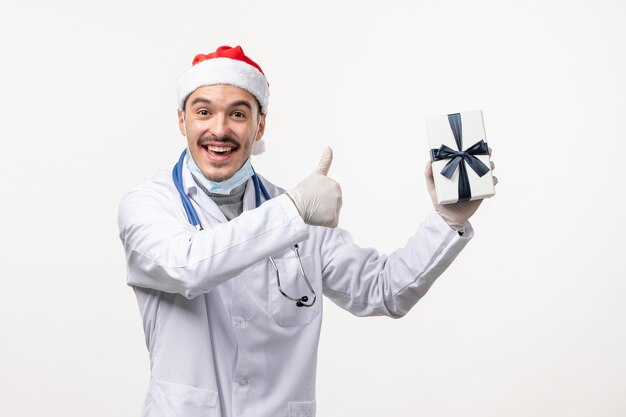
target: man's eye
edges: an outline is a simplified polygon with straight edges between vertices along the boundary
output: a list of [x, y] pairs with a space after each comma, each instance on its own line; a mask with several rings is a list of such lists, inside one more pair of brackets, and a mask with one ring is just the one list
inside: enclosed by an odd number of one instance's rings
[[236, 118], [245, 118], [245, 113], [240, 111], [236, 111], [231, 114]]
[[202, 109], [198, 111], [197, 114], [204, 116], [210, 115], [209, 114], [208, 110]]

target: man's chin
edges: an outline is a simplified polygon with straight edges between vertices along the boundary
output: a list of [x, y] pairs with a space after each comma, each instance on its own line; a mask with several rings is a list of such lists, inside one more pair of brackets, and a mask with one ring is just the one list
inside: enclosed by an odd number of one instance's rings
[[203, 171], [204, 176], [209, 180], [215, 182], [222, 182], [227, 180], [232, 177], [233, 173], [217, 173], [213, 172], [209, 173]]
[[221, 182], [225, 181], [230, 178], [235, 174], [236, 170], [232, 168], [231, 164], [227, 163], [205, 163], [200, 167], [200, 170], [206, 179], [215, 182]]

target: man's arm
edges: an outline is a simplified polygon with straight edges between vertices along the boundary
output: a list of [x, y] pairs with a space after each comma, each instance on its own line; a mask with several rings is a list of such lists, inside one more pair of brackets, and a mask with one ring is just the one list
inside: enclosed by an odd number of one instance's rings
[[405, 315], [429, 289], [434, 282], [447, 268], [473, 236], [473, 229], [469, 223], [465, 223], [465, 231], [462, 237], [437, 214], [433, 210], [421, 224], [415, 234], [407, 243], [405, 247], [397, 250], [388, 256], [379, 254], [375, 249], [361, 248], [354, 244], [348, 232], [338, 229], [325, 231], [322, 247], [324, 293], [338, 305], [358, 316], [386, 315], [396, 318]]
[[[327, 231], [323, 243], [323, 280], [325, 294], [341, 307], [359, 316], [376, 315], [387, 315], [393, 317], [400, 317], [407, 313], [428, 290], [434, 282], [447, 268], [473, 236], [474, 232], [468, 220], [477, 210], [483, 200], [458, 202], [454, 204], [442, 205], [437, 203], [431, 163], [426, 166], [425, 174], [426, 184], [434, 209], [420, 225], [415, 235], [410, 239], [405, 247], [394, 252], [388, 256], [378, 254], [375, 250], [360, 248], [353, 243], [349, 234], [345, 230]], [[491, 170], [495, 167], [492, 161]], [[498, 182], [495, 176], [494, 184]]]
[[118, 216], [120, 236], [126, 252], [128, 279], [128, 284], [182, 295], [191, 298], [210, 291], [218, 285], [234, 277], [253, 264], [308, 238], [308, 229], [291, 201], [285, 195], [274, 198], [255, 210], [247, 211], [231, 221], [217, 225], [210, 229], [199, 231], [189, 224], [179, 208], [163, 193], [149, 188], [139, 188], [124, 197], [120, 204]]

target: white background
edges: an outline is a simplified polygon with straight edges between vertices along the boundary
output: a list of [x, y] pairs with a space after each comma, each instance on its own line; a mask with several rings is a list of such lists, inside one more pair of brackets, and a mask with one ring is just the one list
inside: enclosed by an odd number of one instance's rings
[[125, 285], [124, 255], [117, 234], [116, 215], [118, 199], [132, 186], [162, 168], [170, 169], [185, 144], [176, 126], [174, 83], [196, 54], [209, 52], [222, 44], [239, 45], [262, 66], [271, 84], [266, 153], [254, 160], [255, 168], [283, 187], [293, 186], [314, 168], [324, 144], [332, 145], [336, 155], [330, 174], [342, 184], [345, 199], [340, 225], [351, 231], [356, 242], [388, 253], [403, 244], [430, 208], [422, 174], [427, 155], [425, 117], [482, 108], [499, 180], [496, 196], [484, 204], [473, 220], [477, 236], [407, 318], [355, 318], [326, 302], [318, 372], [318, 416], [626, 416], [626, 282], [623, 199], [626, 116], [626, 4], [623, 0], [329, 1], [69, 1], [1, 0], [0, 25], [0, 179], [2, 198], [0, 208], [0, 409], [5, 416], [138, 416], [149, 378], [148, 357], [133, 291]]

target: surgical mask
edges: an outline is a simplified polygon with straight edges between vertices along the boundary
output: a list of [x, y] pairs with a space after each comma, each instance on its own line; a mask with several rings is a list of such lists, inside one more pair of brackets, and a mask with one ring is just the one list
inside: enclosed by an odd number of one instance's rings
[[249, 157], [241, 168], [230, 178], [221, 182], [217, 182], [207, 179], [196, 164], [188, 150], [188, 156], [187, 166], [195, 178], [208, 192], [216, 194], [228, 195], [236, 188], [248, 180], [254, 173], [251, 163], [251, 159]]
[[[248, 158], [241, 168], [231, 177], [225, 181], [217, 182], [206, 178], [195, 162], [189, 149], [187, 155], [188, 155], [187, 166], [193, 175], [195, 180], [199, 182], [209, 193], [224, 195], [228, 195], [237, 187], [241, 185], [254, 175], [254, 171], [251, 164], [251, 158]], [[185, 137], [187, 137], [186, 121], [183, 112], [183, 121]], [[259, 127], [257, 126], [257, 132]]]

